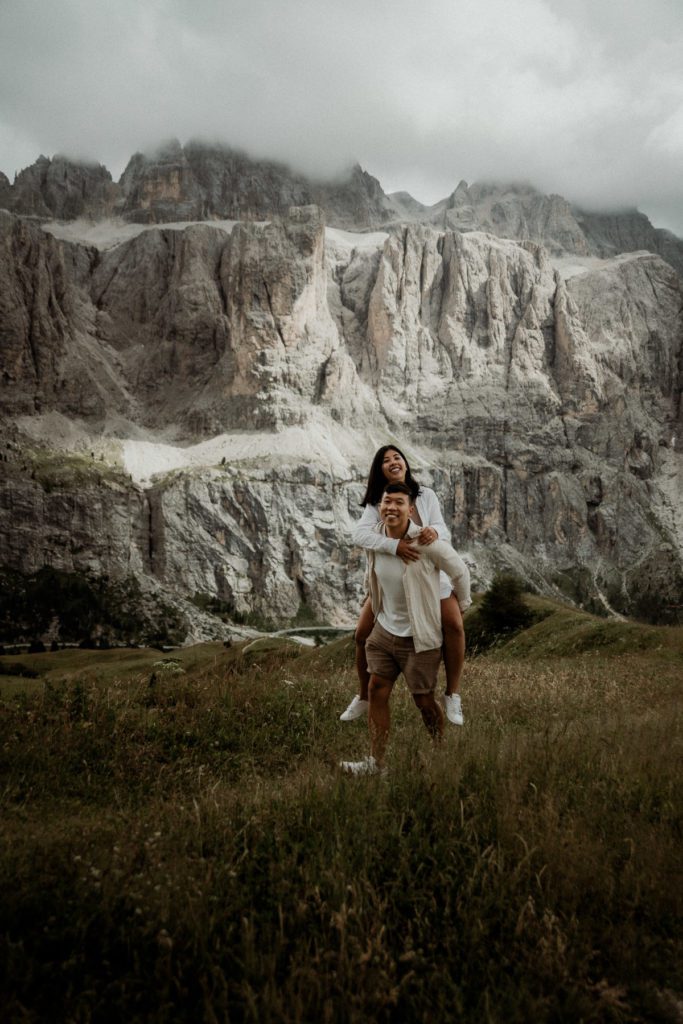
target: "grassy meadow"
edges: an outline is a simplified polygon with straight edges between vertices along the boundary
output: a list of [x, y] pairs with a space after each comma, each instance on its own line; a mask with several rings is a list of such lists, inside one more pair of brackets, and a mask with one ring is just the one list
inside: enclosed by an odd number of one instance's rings
[[[381, 778], [342, 778], [337, 761], [367, 753], [367, 729], [337, 721], [355, 687], [350, 639], [312, 650], [281, 639], [233, 646], [207, 645], [175, 651], [70, 651], [0, 659], [0, 746], [2, 761], [2, 833], [0, 866], [0, 1020], [16, 1022], [359, 1022], [674, 1022], [683, 1020], [681, 811], [683, 629], [610, 622], [545, 603], [546, 618], [488, 654], [468, 661], [463, 685], [464, 729], [449, 727], [442, 747], [433, 750], [401, 681], [394, 694], [389, 773]], [[7, 674], [18, 662], [39, 672], [37, 679]]]

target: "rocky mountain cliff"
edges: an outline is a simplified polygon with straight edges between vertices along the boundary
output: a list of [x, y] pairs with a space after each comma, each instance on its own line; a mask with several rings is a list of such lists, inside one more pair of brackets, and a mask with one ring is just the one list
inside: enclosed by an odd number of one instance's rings
[[70, 220], [82, 217], [96, 219], [113, 216], [144, 225], [200, 220], [265, 220], [286, 215], [290, 206], [319, 205], [327, 225], [353, 231], [392, 229], [406, 223], [425, 223], [443, 230], [484, 231], [507, 239], [536, 241], [555, 253], [602, 257], [641, 250], [657, 253], [683, 275], [683, 241], [666, 231], [654, 228], [646, 216], [633, 209], [603, 214], [577, 209], [561, 196], [543, 194], [526, 184], [460, 183], [451, 195], [428, 208], [403, 191], [387, 196], [377, 180], [357, 165], [338, 180], [329, 182], [313, 181], [278, 162], [254, 159], [229, 147], [196, 142], [182, 146], [174, 139], [150, 154], [134, 154], [117, 184], [103, 166], [78, 163], [57, 155], [51, 160], [43, 156], [17, 176], [13, 185], [0, 173], [0, 208], [43, 219]]
[[41, 155], [35, 163], [18, 174], [13, 185], [8, 188], [0, 181], [0, 205], [17, 213], [45, 219], [53, 218], [67, 220], [85, 216], [95, 218], [112, 215], [118, 192], [107, 169], [101, 165], [77, 163], [60, 156], [49, 159]]
[[191, 143], [183, 147], [174, 139], [149, 155], [138, 153], [132, 157], [117, 184], [104, 166], [78, 163], [57, 155], [51, 160], [42, 156], [30, 167], [20, 172], [12, 186], [4, 175], [0, 175], [0, 207], [15, 213], [44, 219], [71, 220], [84, 216], [95, 220], [114, 215], [132, 223], [153, 224], [193, 220], [266, 220], [286, 213], [291, 206], [318, 204], [325, 212], [329, 224], [353, 230], [364, 230], [396, 220], [398, 214], [376, 179], [356, 165], [341, 179], [327, 182], [312, 181], [277, 162], [253, 159], [228, 147]]
[[[486, 231], [501, 237], [539, 242], [555, 254], [569, 253], [584, 256], [592, 255], [602, 257], [641, 250], [657, 253], [674, 267], [679, 273], [683, 273], [683, 242], [667, 231], [654, 228], [646, 216], [633, 209], [607, 214], [590, 212], [577, 208], [558, 195], [545, 195], [530, 186], [477, 183], [470, 186], [462, 180], [455, 191], [447, 198], [429, 208], [422, 207], [414, 219], [461, 231]], [[407, 212], [412, 208], [405, 195], [400, 206]]]
[[470, 559], [479, 586], [499, 567], [511, 567], [541, 589], [563, 592], [582, 602], [664, 620], [677, 617], [683, 585], [682, 284], [676, 272], [657, 255], [642, 252], [586, 262], [579, 272], [565, 278], [544, 246], [436, 224], [407, 223], [383, 233], [353, 235], [328, 227], [318, 206], [298, 206], [271, 221], [148, 227], [120, 244], [97, 247], [60, 240], [19, 216], [0, 214], [0, 366], [4, 428], [10, 445], [0, 463], [0, 566], [25, 579], [45, 565], [94, 578], [136, 579], [156, 607], [178, 607], [196, 636], [199, 625], [189, 599], [212, 600], [237, 616], [253, 614], [283, 623], [298, 612], [329, 621], [352, 621], [362, 593], [362, 560], [348, 538], [374, 447], [391, 439], [407, 449], [421, 479], [438, 489], [456, 546]]

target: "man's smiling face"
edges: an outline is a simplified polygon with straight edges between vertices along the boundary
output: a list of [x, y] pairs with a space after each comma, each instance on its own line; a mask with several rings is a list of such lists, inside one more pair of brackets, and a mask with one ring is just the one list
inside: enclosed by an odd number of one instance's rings
[[409, 496], [402, 493], [385, 493], [382, 497], [380, 508], [380, 516], [390, 534], [395, 536], [402, 535], [407, 528], [413, 505]]

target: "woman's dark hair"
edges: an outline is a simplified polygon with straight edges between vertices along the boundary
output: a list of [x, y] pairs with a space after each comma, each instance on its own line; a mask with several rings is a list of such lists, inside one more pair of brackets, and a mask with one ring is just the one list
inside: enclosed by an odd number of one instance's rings
[[419, 483], [413, 479], [408, 461], [402, 451], [396, 445], [390, 444], [379, 448], [374, 457], [371, 465], [365, 494], [361, 502], [361, 506], [377, 505], [381, 500], [387, 481], [382, 471], [383, 460], [387, 451], [391, 450], [397, 452], [405, 462], [406, 468], [405, 483], [410, 489], [413, 501], [416, 499], [421, 489]]

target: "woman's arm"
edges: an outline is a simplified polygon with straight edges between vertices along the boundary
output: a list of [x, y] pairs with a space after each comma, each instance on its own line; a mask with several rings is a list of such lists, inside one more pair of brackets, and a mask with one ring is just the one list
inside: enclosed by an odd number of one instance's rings
[[462, 613], [472, 604], [470, 589], [470, 576], [468, 567], [450, 544], [440, 540], [425, 549], [425, 553], [436, 566], [447, 574], [450, 579]]
[[[438, 499], [434, 491], [429, 488], [422, 488], [417, 500], [422, 505], [421, 516], [423, 523], [423, 531], [418, 540], [421, 545], [432, 543], [437, 538], [450, 543], [450, 533], [445, 523]], [[435, 531], [437, 537], [431, 536], [429, 531], [423, 539], [422, 534], [431, 530]]]
[[353, 528], [351, 536], [354, 545], [366, 549], [378, 551], [393, 555], [397, 554], [399, 541], [385, 536], [375, 529], [380, 520], [379, 513], [375, 505], [367, 504], [360, 519]]

